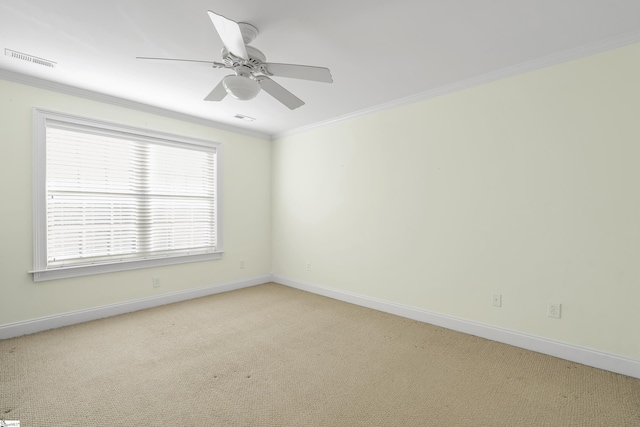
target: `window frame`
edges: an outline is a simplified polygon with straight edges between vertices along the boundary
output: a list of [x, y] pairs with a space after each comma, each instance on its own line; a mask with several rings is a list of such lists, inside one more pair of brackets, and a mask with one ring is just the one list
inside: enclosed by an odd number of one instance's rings
[[[223, 156], [222, 143], [204, 140], [88, 118], [36, 108], [33, 109], [33, 250], [34, 254], [32, 275], [34, 282], [129, 270], [220, 259], [224, 253], [222, 218], [223, 207], [222, 182]], [[173, 145], [181, 145], [200, 146], [214, 149], [216, 153], [215, 177], [216, 207], [216, 243], [215, 252], [205, 254], [189, 255], [174, 254], [166, 256], [117, 261], [113, 260], [105, 263], [51, 268], [47, 269], [47, 245], [46, 156], [46, 131], [48, 120], [96, 128], [104, 131], [130, 134], [139, 139], [160, 142], [169, 142]]]

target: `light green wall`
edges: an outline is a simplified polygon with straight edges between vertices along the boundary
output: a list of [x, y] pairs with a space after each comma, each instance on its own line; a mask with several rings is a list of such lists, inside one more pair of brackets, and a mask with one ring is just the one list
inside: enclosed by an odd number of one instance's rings
[[[402, 107], [275, 140], [272, 152], [273, 190], [273, 273], [287, 278], [364, 295], [623, 356], [639, 359], [640, 285], [640, 45], [633, 45]], [[562, 302], [562, 320], [546, 317], [547, 301]], [[491, 307], [491, 292], [503, 293], [503, 308]]]
[[[0, 80], [0, 214], [0, 326], [16, 322], [127, 301], [265, 275], [269, 274], [271, 264], [270, 197], [270, 142], [202, 126], [6, 81]], [[41, 108], [170, 133], [221, 142], [224, 150], [224, 175], [223, 186], [224, 244], [225, 254], [222, 260], [186, 264], [34, 283], [27, 271], [32, 270], [32, 107]], [[152, 277], [160, 277], [161, 288], [152, 288]], [[245, 259], [245, 269], [239, 269], [241, 259]]]
[[[361, 294], [640, 360], [640, 342], [637, 338], [640, 294], [640, 119], [640, 45], [635, 45], [281, 139], [274, 143], [94, 101], [0, 80], [0, 302], [0, 325], [268, 274], [272, 272], [292, 279]], [[225, 256], [222, 260], [34, 283], [27, 271], [32, 268], [32, 107], [41, 108], [222, 142], [225, 150], [224, 189]], [[563, 319], [551, 319], [545, 315], [548, 300], [563, 303]], [[503, 293], [503, 308], [493, 308], [490, 303], [491, 292]], [[161, 277], [162, 288], [151, 287], [151, 277]], [[246, 269], [239, 269], [240, 258], [245, 260]]]

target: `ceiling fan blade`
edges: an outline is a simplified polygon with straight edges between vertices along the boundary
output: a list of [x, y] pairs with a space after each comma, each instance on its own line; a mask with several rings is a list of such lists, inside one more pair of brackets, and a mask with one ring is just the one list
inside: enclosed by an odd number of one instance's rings
[[208, 14], [216, 29], [227, 51], [238, 57], [249, 60], [239, 24], [223, 16], [208, 10]]
[[270, 75], [308, 80], [320, 82], [331, 83], [333, 82], [329, 68], [311, 66], [275, 63], [263, 63], [267, 71]]
[[164, 58], [150, 57], [136, 57], [136, 59], [145, 60], [154, 60], [171, 61], [186, 62], [203, 63], [211, 65], [215, 67], [216, 68], [221, 68], [225, 67], [225, 64], [212, 61], [195, 60], [187, 59]]
[[203, 99], [206, 101], [221, 101], [227, 94], [222, 82], [221, 80], [220, 83]]
[[290, 109], [293, 110], [305, 104], [305, 103], [286, 89], [279, 84], [273, 80], [265, 76], [262, 76], [257, 79], [261, 86], [263, 90], [264, 90]]

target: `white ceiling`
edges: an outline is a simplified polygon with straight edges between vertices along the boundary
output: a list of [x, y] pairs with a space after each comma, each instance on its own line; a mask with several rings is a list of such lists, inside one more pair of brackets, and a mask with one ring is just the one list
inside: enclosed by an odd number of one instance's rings
[[[6, 75], [28, 76], [130, 100], [271, 136], [279, 135], [393, 103], [474, 81], [509, 70], [527, 70], [527, 65], [544, 64], [640, 40], [640, 0], [326, 0], [322, 1], [260, 0], [0, 0], [0, 46], [56, 62], [54, 69], [0, 55], [0, 71]], [[136, 56], [164, 57], [219, 61], [222, 44], [207, 14], [208, 9], [236, 21], [252, 23], [261, 32], [252, 44], [266, 54], [268, 61], [330, 67], [335, 83], [329, 84], [283, 78], [273, 78], [307, 103], [293, 112], [262, 91], [253, 101], [237, 101], [227, 96], [222, 102], [204, 102], [204, 98], [228, 71], [200, 64], [135, 60]], [[251, 124], [232, 117], [238, 113], [256, 118]]]

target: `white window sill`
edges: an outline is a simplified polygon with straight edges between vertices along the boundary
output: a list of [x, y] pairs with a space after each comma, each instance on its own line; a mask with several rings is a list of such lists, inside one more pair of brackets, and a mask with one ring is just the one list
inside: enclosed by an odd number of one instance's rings
[[72, 267], [64, 267], [41, 271], [32, 271], [34, 282], [68, 278], [89, 275], [122, 271], [186, 263], [214, 260], [222, 258], [223, 252], [214, 252], [216, 253], [168, 257], [112, 263], [76, 266]]

